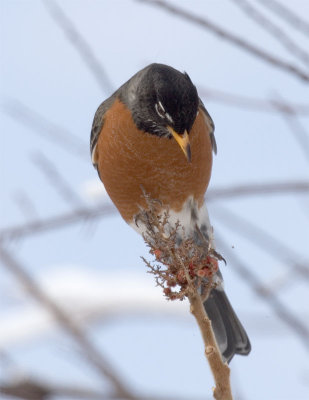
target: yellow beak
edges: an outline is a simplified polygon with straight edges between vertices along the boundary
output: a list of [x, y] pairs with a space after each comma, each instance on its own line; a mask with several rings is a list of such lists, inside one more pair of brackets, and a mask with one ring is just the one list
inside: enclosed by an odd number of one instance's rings
[[182, 135], [181, 135], [176, 132], [170, 127], [168, 126], [167, 128], [183, 151], [186, 157], [188, 162], [191, 162], [191, 151], [189, 137], [189, 136], [186, 130]]

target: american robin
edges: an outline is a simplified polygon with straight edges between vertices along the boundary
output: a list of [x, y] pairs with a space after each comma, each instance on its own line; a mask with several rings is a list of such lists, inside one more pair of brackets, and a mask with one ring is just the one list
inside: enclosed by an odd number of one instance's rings
[[[152, 198], [160, 201], [160, 204], [168, 206], [170, 215], [169, 223], [173, 224], [179, 221], [185, 231], [187, 237], [195, 237], [197, 227], [214, 249], [213, 236], [204, 197], [210, 178], [212, 167], [212, 152], [216, 153], [216, 145], [213, 122], [188, 75], [166, 65], [160, 64], [151, 64], [137, 73], [99, 106], [95, 114], [91, 134], [91, 147], [92, 161], [110, 197], [126, 222], [140, 233], [145, 232], [145, 226], [136, 223], [136, 217], [142, 208], [147, 207], [143, 190]], [[217, 271], [217, 286], [212, 290], [204, 305], [207, 314], [211, 320], [216, 339], [224, 360], [229, 362], [235, 354], [247, 355], [251, 349], [249, 338], [234, 311], [224, 291], [221, 273]]]

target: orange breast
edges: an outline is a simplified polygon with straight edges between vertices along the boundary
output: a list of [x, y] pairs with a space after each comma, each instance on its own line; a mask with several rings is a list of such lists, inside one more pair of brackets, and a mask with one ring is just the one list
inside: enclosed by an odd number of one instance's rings
[[174, 139], [162, 138], [140, 131], [136, 128], [129, 110], [117, 99], [112, 107], [106, 112], [103, 127], [98, 140], [96, 150], [99, 174], [109, 195], [123, 217], [127, 222], [131, 222], [139, 210], [139, 206], [146, 207], [141, 187], [154, 199], [160, 200], [163, 205], [168, 205], [171, 210], [180, 211], [185, 201], [192, 195], [200, 207], [202, 205], [211, 174], [212, 162], [212, 151], [209, 133], [201, 111], [197, 117], [189, 135], [190, 139], [192, 158], [192, 162], [188, 163], [180, 147]]

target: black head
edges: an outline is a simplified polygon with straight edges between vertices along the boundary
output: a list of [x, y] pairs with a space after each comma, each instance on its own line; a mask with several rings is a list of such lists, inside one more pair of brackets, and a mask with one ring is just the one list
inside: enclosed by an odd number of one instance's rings
[[171, 131], [167, 128], [172, 128], [177, 134], [182, 135], [187, 132], [190, 132], [198, 111], [199, 100], [196, 88], [192, 83], [189, 77], [186, 73], [182, 73], [169, 66], [161, 64], [151, 64], [143, 70], [137, 73], [128, 83], [123, 89], [124, 100], [132, 111], [134, 121], [139, 129], [151, 134], [159, 136], [172, 137]]

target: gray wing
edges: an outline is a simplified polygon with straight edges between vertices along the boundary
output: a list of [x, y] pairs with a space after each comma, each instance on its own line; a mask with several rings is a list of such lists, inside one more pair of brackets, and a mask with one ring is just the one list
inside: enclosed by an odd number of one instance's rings
[[98, 108], [95, 114], [91, 132], [90, 147], [93, 165], [96, 166], [96, 161], [95, 152], [97, 141], [103, 126], [104, 122], [104, 116], [106, 112], [111, 106], [117, 97], [131, 109], [132, 108], [135, 97], [136, 86], [138, 85], [145, 74], [152, 65], [152, 64], [138, 72], [126, 82], [110, 97], [101, 104]]
[[205, 120], [207, 125], [209, 129], [211, 142], [212, 146], [212, 151], [213, 149], [214, 154], [217, 154], [217, 146], [214, 134], [215, 128], [214, 122], [213, 121], [208, 112], [201, 99], [199, 99], [199, 107], [202, 111], [205, 117]]
[[116, 94], [114, 94], [103, 102], [98, 108], [94, 116], [94, 118], [91, 131], [90, 142], [90, 147], [92, 162], [95, 167], [97, 163], [96, 155], [95, 150], [96, 152], [96, 145], [104, 123], [104, 116], [106, 112], [111, 106], [115, 100], [116, 96]]

